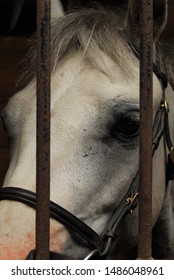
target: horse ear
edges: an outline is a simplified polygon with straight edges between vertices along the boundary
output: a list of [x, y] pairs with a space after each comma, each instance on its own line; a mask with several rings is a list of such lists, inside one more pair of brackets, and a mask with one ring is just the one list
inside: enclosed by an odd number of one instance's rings
[[64, 13], [62, 4], [60, 0], [51, 0], [51, 20], [54, 21], [52, 20], [57, 20], [58, 18], [64, 16]]
[[[125, 26], [127, 30], [132, 38], [133, 39], [138, 38], [140, 34], [140, 1], [138, 0], [129, 0], [128, 9]], [[166, 24], [167, 20], [168, 0], [154, 0], [153, 2], [153, 6], [154, 26], [154, 42], [156, 42], [160, 36]]]

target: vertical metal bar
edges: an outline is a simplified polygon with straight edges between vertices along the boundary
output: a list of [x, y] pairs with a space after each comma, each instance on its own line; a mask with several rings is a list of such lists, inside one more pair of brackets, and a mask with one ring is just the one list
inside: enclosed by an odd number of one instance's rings
[[49, 210], [50, 190], [50, 4], [50, 0], [37, 0], [37, 135], [37, 145], [36, 158], [37, 156], [36, 164], [37, 168], [36, 183], [37, 200], [36, 213], [36, 259], [49, 259], [49, 226], [50, 215]]
[[147, 259], [151, 258], [151, 240], [152, 218], [152, 131], [153, 109], [153, 82], [152, 78], [153, 72], [153, 0], [140, 0], [140, 24], [141, 28], [140, 49], [140, 156], [140, 190], [139, 213], [139, 225], [138, 248], [138, 259]]

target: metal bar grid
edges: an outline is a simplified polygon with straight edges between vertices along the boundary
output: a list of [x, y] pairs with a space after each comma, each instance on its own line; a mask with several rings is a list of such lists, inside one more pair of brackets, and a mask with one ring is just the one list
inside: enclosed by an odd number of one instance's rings
[[150, 259], [152, 254], [151, 249], [151, 242], [152, 220], [152, 133], [153, 111], [153, 82], [152, 78], [153, 72], [153, 0], [140, 0], [140, 26], [141, 30], [140, 47], [140, 150], [139, 154], [140, 160], [139, 159], [140, 171], [140, 191], [139, 208], [138, 251], [138, 259]]
[[37, 0], [37, 138], [36, 165], [37, 167], [36, 182], [37, 204], [36, 209], [36, 259], [49, 259], [49, 231], [50, 223], [49, 225], [50, 215], [49, 211], [50, 189], [50, 4], [50, 0]]
[[[49, 203], [50, 161], [50, 53], [50, 0], [37, 0], [37, 34], [38, 38], [37, 43], [37, 61], [38, 65], [37, 76], [37, 188], [37, 201], [36, 224], [36, 259], [49, 259]], [[152, 194], [152, 81], [153, 65], [152, 61], [153, 49], [153, 0], [140, 0], [141, 6], [141, 34], [140, 57], [140, 191], [139, 214], [138, 259], [147, 259], [151, 258], [151, 234]]]

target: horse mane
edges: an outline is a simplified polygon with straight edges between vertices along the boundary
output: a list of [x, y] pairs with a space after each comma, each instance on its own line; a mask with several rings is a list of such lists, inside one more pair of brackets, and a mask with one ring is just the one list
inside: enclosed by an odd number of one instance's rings
[[158, 51], [157, 51], [159, 62], [161, 66], [161, 68], [164, 72], [168, 78], [169, 82], [173, 89], [174, 91], [174, 39], [172, 38], [164, 41], [164, 40], [160, 42], [157, 48]]
[[[78, 53], [82, 58], [84, 60], [88, 61], [93, 66], [111, 77], [115, 74], [108, 64], [108, 61], [103, 54], [105, 54], [113, 60], [120, 68], [124, 73], [125, 77], [132, 74], [129, 68], [129, 62], [135, 63], [134, 56], [130, 46], [134, 44], [130, 41], [130, 37], [124, 29], [125, 12], [121, 10], [110, 10], [99, 7], [101, 8], [85, 9], [68, 14], [64, 17], [60, 17], [59, 19], [52, 23], [51, 36], [51, 72], [54, 73], [57, 69], [62, 61], [71, 57], [73, 54]], [[36, 40], [31, 39], [32, 42], [30, 50], [25, 61], [26, 68], [21, 77], [21, 81], [26, 84], [26, 82], [31, 80], [36, 74]], [[170, 57], [168, 50], [167, 50], [162, 43], [158, 49], [158, 58], [163, 68], [167, 75], [173, 78], [174, 65], [173, 61]]]

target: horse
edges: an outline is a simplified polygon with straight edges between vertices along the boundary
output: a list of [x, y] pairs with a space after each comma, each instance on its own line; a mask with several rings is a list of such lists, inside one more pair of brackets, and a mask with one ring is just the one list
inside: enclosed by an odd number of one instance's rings
[[[103, 233], [115, 210], [127, 193], [132, 180], [135, 177], [139, 164], [139, 59], [133, 49], [138, 48], [139, 34], [139, 1], [129, 1], [129, 6], [126, 13], [118, 12], [100, 8], [92, 9], [84, 9], [70, 13], [54, 22], [52, 26], [51, 55], [51, 69], [52, 73], [51, 88], [51, 181], [50, 200], [69, 217], [80, 223], [79, 228], [85, 227], [84, 236], [88, 230], [91, 235], [99, 236]], [[11, 155], [9, 167], [0, 194], [0, 259], [25, 259], [29, 252], [35, 248], [35, 210], [31, 207], [22, 202], [1, 198], [1, 192], [13, 187], [20, 188], [25, 192], [33, 195], [36, 187], [36, 86], [35, 76], [36, 70], [35, 51], [33, 47], [27, 72], [33, 73], [33, 78], [27, 86], [10, 98], [2, 113], [2, 118], [11, 142]], [[165, 137], [163, 134], [153, 158], [152, 233], [152, 250], [154, 259], [174, 259], [174, 223], [172, 181], [166, 182], [166, 166], [168, 150]], [[70, 259], [84, 259], [95, 248], [78, 233], [65, 224], [50, 217], [50, 250]], [[117, 232], [109, 234], [118, 236], [107, 254], [106, 259], [133, 259], [137, 258], [138, 212], [138, 206], [131, 214], [125, 216]], [[167, 0], [154, 1], [154, 49], [154, 64], [160, 64], [161, 70], [168, 69], [168, 75], [174, 71], [171, 66], [165, 63], [160, 50], [159, 38], [165, 26], [167, 14]], [[160, 77], [153, 71], [153, 103], [154, 121], [157, 110], [162, 108], [161, 103], [163, 88]], [[171, 111], [168, 114], [171, 139], [173, 141], [174, 137], [174, 94], [169, 82], [165, 90], [165, 94]], [[172, 74], [168, 79], [172, 79]]]

